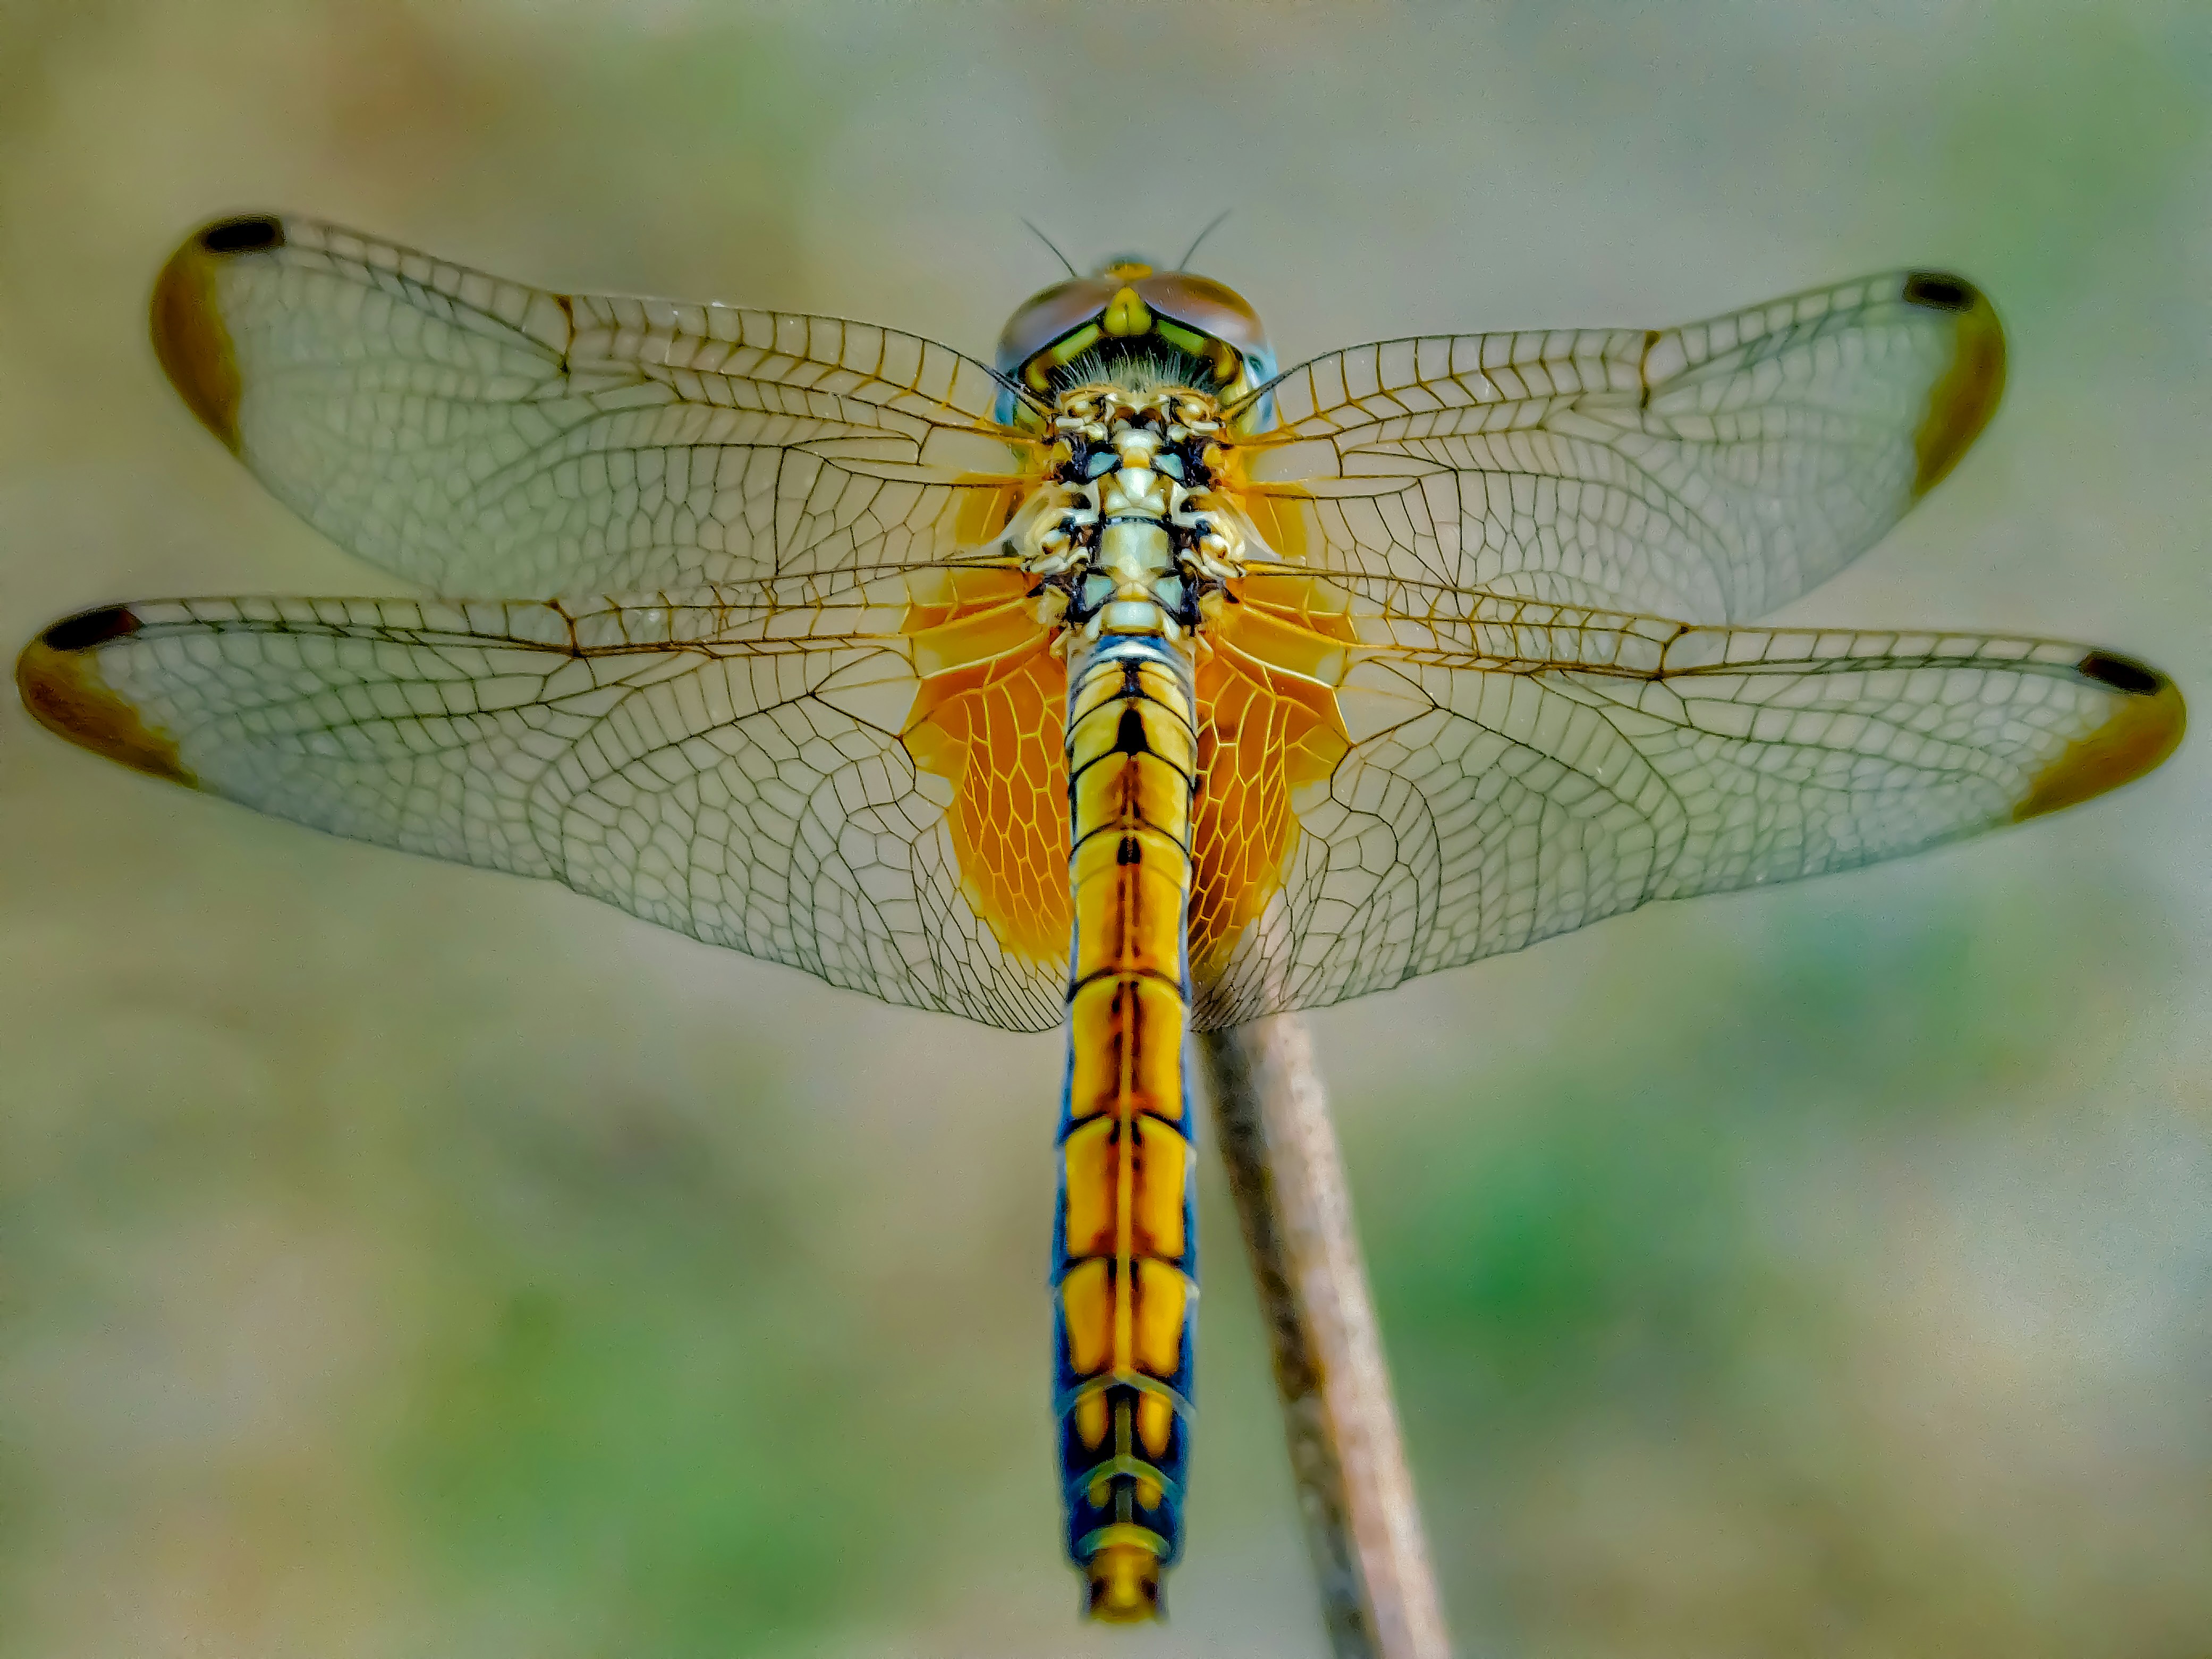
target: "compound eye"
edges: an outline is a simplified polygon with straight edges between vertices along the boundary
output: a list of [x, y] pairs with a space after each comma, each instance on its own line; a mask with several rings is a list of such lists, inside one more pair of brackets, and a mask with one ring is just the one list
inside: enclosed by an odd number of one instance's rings
[[1244, 355], [1267, 354], [1264, 329], [1255, 310], [1240, 295], [1217, 281], [1189, 272], [1170, 272], [1147, 276], [1134, 284], [1139, 295], [1152, 311], [1216, 339], [1224, 341]]
[[1071, 279], [1041, 290], [1016, 310], [1002, 331], [996, 355], [996, 366], [1002, 374], [1014, 374], [1046, 347], [1103, 314], [1121, 284], [1093, 277]]

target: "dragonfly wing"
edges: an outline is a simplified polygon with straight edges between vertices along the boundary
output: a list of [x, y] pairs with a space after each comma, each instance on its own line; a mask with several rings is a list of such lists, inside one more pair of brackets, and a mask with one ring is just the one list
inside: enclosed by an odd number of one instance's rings
[[1995, 410], [2004, 379], [2004, 339], [1990, 302], [1963, 278], [1931, 272], [1895, 272], [1792, 297], [1679, 329], [1518, 332], [1397, 340], [1335, 352], [1287, 372], [1273, 388], [1280, 426], [1249, 441], [1252, 514], [1278, 553], [1314, 568], [1715, 621], [1754, 617], [1810, 589], [1871, 544], [1956, 463]]
[[647, 299], [548, 294], [299, 216], [253, 216], [207, 226], [181, 247], [158, 278], [151, 311], [155, 345], [173, 383], [198, 415], [288, 505], [355, 554], [441, 593], [640, 592], [815, 572], [927, 563], [987, 541], [1003, 524], [1034, 451], [989, 418], [1001, 382], [984, 366], [919, 337], [836, 319]]
[[334, 833], [464, 863], [558, 880], [652, 921], [893, 1001], [1024, 1030], [1060, 1022], [1065, 962], [1022, 961], [1002, 950], [965, 896], [945, 822], [952, 786], [917, 768], [899, 733], [920, 683], [896, 629], [863, 611], [815, 612], [798, 638], [781, 607], [728, 592], [590, 605], [318, 599], [188, 600], [106, 608], [59, 622], [23, 653], [17, 678], [33, 713], [63, 735], [131, 765]]
[[2074, 644], [1983, 636], [1730, 629], [1495, 599], [1462, 620], [1396, 628], [1404, 647], [1357, 654], [1334, 690], [1342, 748], [1332, 771], [1291, 798], [1299, 834], [1284, 860], [1282, 884], [1231, 951], [1199, 1011], [1206, 1024], [1332, 1002], [1540, 940], [1656, 899], [1751, 887], [1871, 863], [2068, 805], [2148, 771], [2179, 741], [2184, 706], [2170, 680], [2130, 659]]

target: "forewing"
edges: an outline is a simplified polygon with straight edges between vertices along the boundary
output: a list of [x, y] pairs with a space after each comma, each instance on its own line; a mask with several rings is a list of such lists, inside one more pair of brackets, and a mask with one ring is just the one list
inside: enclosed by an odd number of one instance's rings
[[1872, 544], [1954, 465], [1994, 411], [2005, 375], [2003, 337], [1990, 301], [1960, 277], [1899, 271], [1792, 297], [1679, 329], [1519, 332], [1397, 340], [1336, 352], [1287, 372], [1273, 387], [1280, 428], [1248, 441], [1253, 515], [1278, 552], [1315, 568], [1716, 621], [1754, 617], [1808, 590]]
[[152, 318], [155, 344], [173, 383], [198, 415], [282, 500], [351, 552], [441, 593], [632, 592], [935, 562], [996, 533], [1032, 452], [989, 418], [1001, 385], [984, 366], [915, 337], [836, 319], [663, 301], [543, 293], [302, 217], [258, 216], [211, 224], [180, 247], [156, 283]]
[[1981, 636], [1713, 629], [1514, 601], [1480, 600], [1466, 617], [1396, 625], [1404, 647], [1358, 654], [1336, 690], [1350, 746], [1327, 780], [1293, 799], [1301, 832], [1282, 886], [1201, 1000], [1201, 1020], [1216, 1024], [1332, 1002], [1534, 942], [1656, 899], [1752, 887], [1870, 863], [2070, 805], [2149, 770], [2179, 741], [2184, 707], [2170, 680], [2132, 659], [2073, 644]]
[[657, 923], [892, 1001], [1028, 1030], [1057, 1024], [1064, 990], [1060, 968], [1007, 958], [964, 897], [945, 823], [951, 786], [918, 771], [898, 735], [918, 683], [890, 616], [757, 589], [576, 608], [556, 604], [444, 605], [398, 600], [259, 599], [161, 602], [93, 611], [56, 624], [23, 653], [17, 675], [27, 706], [62, 735], [131, 765], [331, 832], [468, 864], [556, 879]]

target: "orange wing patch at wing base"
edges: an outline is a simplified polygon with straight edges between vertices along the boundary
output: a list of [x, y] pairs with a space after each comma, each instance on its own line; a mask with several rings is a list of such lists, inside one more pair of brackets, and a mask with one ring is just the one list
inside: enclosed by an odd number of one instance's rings
[[1210, 636], [1212, 651], [1198, 666], [1196, 686], [1200, 715], [1199, 793], [1193, 825], [1194, 874], [1188, 932], [1194, 977], [1202, 984], [1222, 971], [1237, 941], [1280, 886], [1299, 833], [1291, 802], [1293, 790], [1327, 779], [1351, 745], [1333, 687], [1341, 680], [1353, 628], [1328, 585], [1304, 574], [1273, 573], [1249, 577]]
[[199, 781], [182, 763], [176, 742], [167, 733], [148, 725], [137, 708], [110, 688], [100, 674], [93, 647], [137, 631], [139, 621], [126, 607], [112, 606], [83, 612], [53, 624], [23, 649], [16, 665], [16, 682], [25, 707], [46, 728], [81, 746], [146, 774], [191, 787]]
[[1072, 927], [1067, 872], [1070, 851], [1063, 731], [1066, 691], [1066, 665], [1050, 652], [1050, 635], [1030, 609], [1027, 577], [1017, 568], [953, 569], [943, 602], [911, 606], [906, 622], [922, 682], [901, 737], [918, 769], [953, 783], [955, 794], [947, 819], [968, 901], [1010, 955], [1036, 962], [1065, 962]]
[[[1054, 962], [1065, 956], [1070, 933], [1064, 721], [1066, 671], [1030, 606], [1027, 577], [1010, 567], [954, 569], [937, 601], [910, 606], [905, 625], [923, 681], [901, 736], [918, 768], [955, 786], [948, 821], [967, 898], [1008, 952], [1030, 961]], [[1357, 638], [1343, 596], [1318, 576], [1269, 571], [1249, 576], [1207, 635], [1210, 649], [1197, 667], [1200, 789], [1192, 826], [1194, 870], [1188, 934], [1194, 975], [1201, 981], [1224, 965], [1237, 941], [1279, 889], [1297, 842], [1292, 793], [1328, 777], [1351, 745], [1334, 696]]]
[[1311, 489], [1295, 481], [1257, 481], [1251, 476], [1254, 466], [1287, 441], [1286, 434], [1262, 433], [1243, 438], [1220, 455], [1218, 468], [1221, 489], [1255, 531], [1269, 556], [1292, 564], [1307, 564], [1310, 552], [1309, 518], [1315, 498]]

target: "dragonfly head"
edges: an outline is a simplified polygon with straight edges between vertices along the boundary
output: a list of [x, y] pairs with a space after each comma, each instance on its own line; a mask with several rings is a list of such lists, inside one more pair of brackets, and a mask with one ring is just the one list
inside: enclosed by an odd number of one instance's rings
[[1110, 382], [1142, 389], [1172, 384], [1206, 392], [1226, 404], [1273, 378], [1276, 362], [1257, 313], [1249, 303], [1228, 286], [1193, 271], [1158, 270], [1142, 259], [1125, 255], [1106, 262], [1092, 276], [1073, 277], [1036, 293], [1014, 313], [1001, 334], [996, 361], [999, 370], [1042, 398], [1080, 383]]

